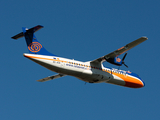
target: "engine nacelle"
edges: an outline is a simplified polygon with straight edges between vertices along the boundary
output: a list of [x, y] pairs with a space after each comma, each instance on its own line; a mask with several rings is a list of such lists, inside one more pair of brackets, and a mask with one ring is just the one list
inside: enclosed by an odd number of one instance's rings
[[123, 63], [121, 59], [117, 57], [112, 58], [106, 59], [106, 61], [112, 64], [119, 66], [121, 66]]

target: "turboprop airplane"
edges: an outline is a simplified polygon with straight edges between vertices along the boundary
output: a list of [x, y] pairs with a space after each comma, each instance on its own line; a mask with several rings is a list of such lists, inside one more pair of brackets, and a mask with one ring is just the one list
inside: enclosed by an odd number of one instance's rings
[[[38, 80], [36, 81], [43, 82], [48, 81], [54, 79], [69, 75], [77, 78], [83, 81], [90, 83], [109, 83], [122, 86], [133, 88], [139, 88], [144, 87], [144, 83], [140, 77], [136, 74], [131, 72], [103, 66], [103, 62], [107, 61], [108, 62], [117, 66], [121, 66], [124, 65], [128, 67], [124, 62], [124, 60], [127, 54], [126, 52], [132, 48], [148, 39], [147, 37], [142, 37], [118, 49], [112, 52], [97, 59], [91, 61], [83, 62], [71, 59], [60, 57], [49, 52], [39, 43], [34, 34], [37, 31], [42, 28], [44, 27], [40, 25], [39, 25], [29, 29], [25, 27], [22, 28], [23, 32], [20, 33], [12, 37], [14, 39], [18, 39], [22, 37], [26, 37], [25, 38], [29, 52], [30, 53], [24, 53], [23, 56], [39, 64], [48, 69], [57, 73], [59, 73], [58, 74], [51, 76]], [[118, 56], [122, 54], [125, 53], [124, 58], [123, 56], [122, 61]]]

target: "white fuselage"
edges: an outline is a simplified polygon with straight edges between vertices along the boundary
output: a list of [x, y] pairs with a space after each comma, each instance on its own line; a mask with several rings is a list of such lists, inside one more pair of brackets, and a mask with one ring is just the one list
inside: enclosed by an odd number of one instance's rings
[[77, 78], [86, 82], [93, 83], [100, 83], [102, 82], [114, 84], [123, 86], [136, 88], [143, 87], [144, 85], [142, 81], [138, 78], [134, 76], [128, 75], [130, 74], [125, 71], [111, 68], [106, 68], [102, 65], [104, 64], [93, 64], [90, 62], [84, 62], [73, 60], [55, 56], [49, 56], [33, 54], [28, 54], [24, 53], [24, 56], [41, 65], [52, 71], [63, 74], [73, 76]]

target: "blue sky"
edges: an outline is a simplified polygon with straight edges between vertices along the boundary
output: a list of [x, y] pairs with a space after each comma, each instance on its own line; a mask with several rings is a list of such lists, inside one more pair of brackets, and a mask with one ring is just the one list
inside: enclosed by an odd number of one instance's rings
[[[160, 58], [158, 49], [160, 44], [159, 36], [160, 26], [160, 6], [159, 8], [160, 2], [159, 0], [105, 0], [83, 0], [77, 1], [71, 0], [67, 1], [63, 0], [47, 0], [43, 1], [35, 0], [29, 0], [25, 1], [19, 0], [0, 0], [0, 30], [1, 34], [0, 47], [1, 51], [0, 68], [1, 73], [0, 94], [0, 120], [42, 120], [46, 119], [49, 120], [89, 120], [115, 120], [119, 119], [132, 120], [151, 120], [149, 119], [159, 120], [160, 97], [159, 92], [160, 91], [159, 70], [160, 66], [159, 61]], [[125, 60], [126, 64], [129, 66], [129, 70], [122, 65], [121, 69], [135, 72], [145, 81], [146, 87], [139, 89], [133, 89], [104, 83], [100, 84], [87, 84], [73, 77], [69, 76], [43, 83], [36, 82], [36, 80], [52, 75], [56, 74], [23, 57], [23, 53], [28, 53], [24, 37], [16, 41], [11, 39], [12, 36], [22, 31], [21, 27], [26, 27], [30, 28], [39, 24], [45, 27], [35, 34], [38, 39], [48, 51], [60, 56], [83, 61], [93, 60], [113, 51], [142, 36], [146, 36], [150, 39], [130, 50]], [[105, 62], [105, 66], [118, 68], [117, 67]]]

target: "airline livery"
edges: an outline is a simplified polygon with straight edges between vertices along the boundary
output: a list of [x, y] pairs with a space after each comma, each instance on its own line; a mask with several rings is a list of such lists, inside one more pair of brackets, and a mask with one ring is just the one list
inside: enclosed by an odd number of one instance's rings
[[[142, 37], [118, 49], [112, 52], [97, 59], [91, 61], [85, 62], [83, 62], [71, 59], [60, 57], [49, 52], [39, 43], [34, 34], [34, 32], [38, 31], [40, 29], [44, 27], [40, 25], [39, 25], [29, 29], [25, 27], [22, 28], [23, 32], [20, 33], [12, 37], [14, 39], [18, 39], [22, 37], [26, 37], [25, 38], [29, 52], [30, 53], [24, 53], [23, 55], [27, 58], [39, 64], [48, 69], [57, 73], [59, 73], [58, 74], [51, 76], [38, 80], [36, 81], [43, 82], [48, 81], [54, 79], [69, 75], [77, 78], [83, 81], [90, 83], [108, 83], [127, 87], [134, 88], [139, 88], [144, 87], [144, 83], [140, 77], [136, 74], [132, 72], [117, 69], [103, 66], [103, 62], [107, 61], [108, 62], [117, 66], [126, 65], [124, 66], [128, 67], [124, 62], [124, 60], [127, 54], [126, 52], [132, 48], [148, 39], [147, 37]], [[121, 60], [118, 56], [122, 54], [125, 53], [124, 57]]]

